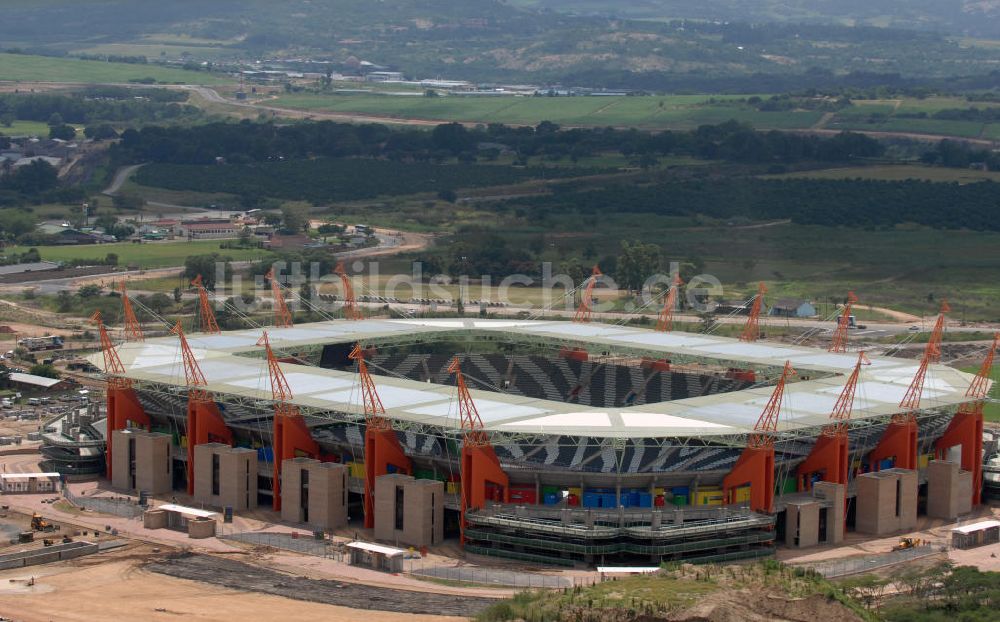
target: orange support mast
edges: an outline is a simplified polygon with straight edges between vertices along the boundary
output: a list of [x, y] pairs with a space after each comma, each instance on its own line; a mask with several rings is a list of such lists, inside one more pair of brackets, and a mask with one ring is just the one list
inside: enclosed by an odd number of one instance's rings
[[270, 346], [268, 334], [265, 330], [256, 345], [265, 347], [273, 400], [275, 404], [272, 445], [273, 456], [272, 507], [275, 511], [281, 510], [281, 473], [284, 460], [303, 455], [313, 458], [320, 458], [320, 447], [313, 438], [297, 405], [290, 403], [293, 395], [278, 361]]
[[362, 313], [357, 303], [352, 284], [349, 277], [346, 272], [344, 262], [340, 260], [337, 264], [334, 271], [340, 278], [342, 285], [344, 304], [343, 308], [345, 319], [352, 320], [358, 320], [362, 319]]
[[220, 334], [221, 332], [213, 312], [211, 306], [207, 291], [204, 286], [202, 277], [199, 273], [195, 279], [191, 281], [191, 285], [198, 289], [199, 297], [199, 309], [202, 332], [210, 334]]
[[580, 323], [587, 323], [591, 320], [592, 306], [592, 298], [593, 290], [599, 277], [602, 276], [599, 266], [595, 265], [585, 287], [581, 297], [581, 301], [575, 313], [573, 322]]
[[390, 472], [388, 467], [393, 466], [395, 472], [408, 474], [412, 471], [411, 462], [402, 448], [389, 420], [385, 415], [385, 411], [364, 359], [364, 351], [357, 343], [348, 358], [357, 362], [366, 424], [364, 457], [365, 461], [364, 524], [366, 528], [374, 528], [374, 490], [376, 478]]
[[101, 348], [104, 360], [104, 372], [106, 376], [106, 474], [109, 480], [112, 476], [112, 454], [113, 432], [127, 428], [130, 421], [148, 429], [151, 421], [139, 402], [133, 389], [131, 380], [125, 377], [125, 369], [103, 322], [100, 311], [96, 311], [90, 319], [98, 326]]
[[293, 326], [293, 318], [291, 313], [287, 306], [280, 284], [275, 277], [273, 268], [271, 268], [264, 277], [271, 283], [275, 321], [275, 327], [284, 328]]
[[676, 308], [679, 288], [683, 283], [679, 274], [675, 274], [673, 282], [666, 295], [663, 308], [660, 313], [657, 321], [656, 330], [662, 332], [670, 332], [672, 329], [674, 312]]
[[862, 366], [871, 363], [862, 350], [852, 373], [849, 377], [830, 415], [831, 423], [824, 427], [821, 434], [817, 439], [808, 457], [797, 467], [797, 487], [799, 491], [811, 489], [811, 475], [819, 473], [824, 481], [847, 485], [849, 469], [849, 441], [848, 437], [849, 423], [855, 398], [856, 390]]
[[124, 337], [126, 341], [144, 341], [144, 336], [139, 322], [131, 304], [127, 291], [125, 279], [119, 281], [119, 292], [122, 300], [124, 320]]
[[461, 453], [461, 506], [460, 531], [463, 544], [466, 525], [465, 515], [468, 510], [483, 508], [488, 498], [497, 501], [509, 502], [509, 479], [502, 469], [464, 379], [457, 355], [447, 370], [455, 375], [458, 393], [458, 407], [463, 435], [463, 441]]
[[832, 343], [828, 351], [840, 353], [846, 352], [849, 338], [849, 322], [853, 305], [859, 300], [853, 291], [849, 291], [847, 298], [841, 313], [838, 317], [838, 324], [834, 333]]
[[207, 390], [207, 381], [188, 343], [179, 320], [171, 332], [178, 336], [181, 352], [186, 384], [188, 388], [187, 421], [186, 431], [187, 437], [187, 494], [194, 494], [194, 450], [197, 445], [213, 442], [232, 444], [233, 440], [232, 433], [226, 425], [211, 392]]
[[918, 467], [917, 453], [918, 431], [915, 413], [919, 410], [926, 376], [930, 363], [939, 361], [941, 354], [940, 345], [944, 329], [945, 315], [950, 310], [947, 301], [943, 301], [940, 312], [927, 344], [918, 369], [899, 405], [902, 411], [893, 416], [878, 444], [870, 453], [868, 457], [869, 468], [874, 471], [878, 471], [883, 460], [893, 459], [895, 468], [913, 470]]
[[961, 468], [972, 473], [972, 504], [977, 505], [982, 502], [983, 411], [985, 398], [987, 397], [990, 385], [990, 376], [1000, 339], [1000, 333], [996, 333], [982, 365], [967, 390], [966, 395], [972, 400], [963, 404], [952, 419], [944, 433], [935, 443], [935, 451], [938, 459], [945, 459], [948, 449], [957, 445], [961, 445]]
[[757, 293], [754, 298], [751, 309], [744, 327], [740, 335], [739, 340], [746, 342], [754, 342], [758, 340], [760, 336], [759, 320], [762, 310], [764, 294], [767, 292], [766, 284], [760, 281]]
[[781, 376], [768, 402], [754, 427], [753, 433], [748, 436], [746, 447], [733, 468], [723, 479], [723, 490], [726, 504], [736, 503], [736, 489], [748, 485], [750, 486], [750, 506], [753, 511], [768, 513], [773, 511], [775, 488], [774, 468], [775, 464], [775, 434], [787, 379], [796, 372], [791, 366], [790, 362], [786, 362]]

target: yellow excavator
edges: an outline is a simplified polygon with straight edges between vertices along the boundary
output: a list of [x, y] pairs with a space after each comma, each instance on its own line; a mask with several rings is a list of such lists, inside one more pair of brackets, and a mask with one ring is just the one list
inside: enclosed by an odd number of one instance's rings
[[893, 547], [892, 551], [900, 551], [909, 549], [917, 547], [921, 545], [921, 540], [916, 538], [906, 537], [901, 537], [898, 544]]
[[31, 519], [31, 526], [32, 530], [45, 532], [54, 531], [55, 527], [38, 513], [34, 513]]

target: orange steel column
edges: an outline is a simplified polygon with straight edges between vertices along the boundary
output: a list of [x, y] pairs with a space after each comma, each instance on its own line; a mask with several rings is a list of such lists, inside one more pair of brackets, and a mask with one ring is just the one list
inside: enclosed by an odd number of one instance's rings
[[775, 478], [774, 474], [775, 454], [774, 448], [777, 425], [787, 379], [796, 372], [791, 366], [790, 362], [786, 362], [782, 375], [771, 396], [754, 427], [754, 431], [748, 437], [746, 446], [732, 470], [723, 478], [723, 491], [727, 504], [735, 503], [736, 489], [749, 484], [751, 489], [750, 494], [751, 510], [767, 513], [772, 513], [775, 490]]
[[364, 350], [357, 343], [348, 358], [357, 362], [366, 424], [365, 439], [365, 488], [363, 500], [364, 514], [364, 524], [366, 528], [374, 528], [374, 488], [377, 477], [387, 474], [391, 465], [397, 473], [412, 474], [412, 463], [403, 450], [389, 420], [385, 416], [385, 411], [364, 359]]
[[281, 487], [280, 483], [282, 464], [285, 459], [303, 456], [313, 458], [320, 458], [320, 449], [318, 443], [313, 439], [302, 415], [294, 408], [284, 413], [286, 404], [279, 404], [274, 417], [272, 446], [273, 456], [273, 495], [272, 508], [276, 511], [281, 510]]
[[210, 396], [204, 395], [196, 395], [193, 390], [189, 395], [187, 410], [187, 493], [191, 496], [194, 492], [194, 450], [197, 445], [213, 442], [218, 442], [233, 445], [233, 435], [226, 425], [214, 401], [205, 401]]
[[458, 394], [458, 407], [463, 435], [460, 469], [461, 512], [460, 521], [460, 543], [465, 544], [466, 512], [471, 509], [482, 509], [487, 501], [486, 488], [491, 484], [500, 490], [500, 501], [509, 502], [509, 478], [502, 469], [464, 379], [460, 366], [459, 358], [455, 357], [447, 370], [455, 375]]
[[832, 423], [824, 427], [807, 458], [797, 468], [797, 487], [799, 491], [811, 489], [811, 476], [815, 473], [820, 473], [824, 481], [847, 485], [849, 468], [849, 443], [848, 439], [849, 423], [862, 365], [871, 364], [864, 351], [861, 351], [852, 373], [849, 377], [830, 415]]
[[915, 416], [920, 407], [923, 390], [930, 363], [940, 360], [940, 346], [944, 329], [945, 315], [950, 310], [947, 301], [943, 301], [940, 312], [930, 336], [918, 369], [899, 405], [902, 411], [893, 416], [876, 447], [868, 455], [869, 468], [874, 471], [880, 470], [882, 461], [893, 458], [895, 467], [910, 470], [918, 469], [917, 447], [918, 443], [918, 427]]
[[982, 502], [983, 434], [983, 401], [988, 393], [990, 383], [989, 379], [1000, 340], [1000, 333], [997, 333], [980, 369], [967, 390], [966, 395], [974, 400], [962, 405], [952, 419], [944, 433], [935, 443], [935, 452], [938, 459], [945, 459], [948, 449], [957, 445], [961, 445], [961, 468], [972, 473], [972, 503], [977, 506]]

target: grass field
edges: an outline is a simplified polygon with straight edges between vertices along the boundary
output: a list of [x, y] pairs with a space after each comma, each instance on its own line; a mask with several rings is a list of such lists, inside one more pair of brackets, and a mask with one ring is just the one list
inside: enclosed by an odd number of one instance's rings
[[750, 106], [734, 103], [708, 103], [709, 96], [599, 97], [441, 97], [435, 98], [362, 95], [289, 94], [267, 101], [267, 105], [321, 111], [366, 114], [386, 117], [481, 123], [493, 122], [523, 125], [535, 125], [545, 120], [569, 126], [630, 126], [653, 129], [673, 128], [688, 129], [704, 124], [714, 124], [734, 119], [751, 123], [759, 128], [790, 129], [808, 128], [817, 123], [823, 114], [815, 111], [761, 112]]
[[952, 97], [906, 98], [898, 100], [860, 100], [824, 119], [823, 112], [813, 110], [761, 111], [750, 105], [736, 101], [737, 96], [572, 97], [473, 97], [447, 96], [435, 98], [370, 94], [341, 94], [300, 93], [280, 95], [262, 102], [274, 106], [325, 112], [361, 114], [397, 118], [478, 123], [496, 122], [517, 125], [535, 125], [545, 119], [565, 126], [626, 126], [650, 129], [690, 129], [703, 124], [716, 124], [733, 119], [761, 129], [809, 129], [820, 124], [827, 129], [860, 130], [949, 135], [972, 138], [1000, 136], [998, 125], [975, 122], [901, 117], [896, 115], [918, 113], [932, 114], [943, 109], [968, 108], [974, 105], [962, 98]]
[[884, 166], [862, 166], [803, 171], [778, 175], [766, 176], [777, 178], [843, 179], [853, 179], [860, 178], [893, 181], [916, 179], [938, 182], [972, 183], [988, 180], [1000, 182], [1000, 172], [912, 165], [886, 165]]
[[12, 137], [23, 136], [49, 137], [49, 128], [47, 124], [43, 122], [15, 120], [10, 127], [0, 125], [0, 135]]
[[190, 71], [162, 66], [88, 61], [72, 58], [61, 58], [1, 53], [0, 58], [0, 81], [37, 82], [94, 83], [119, 83], [150, 78], [162, 83], [223, 84], [233, 82], [226, 77], [206, 72]]
[[[42, 246], [37, 248], [43, 260], [54, 261], [66, 261], [74, 259], [104, 259], [108, 253], [116, 253], [120, 266], [136, 266], [140, 268], [151, 268], [181, 266], [188, 256], [217, 252], [235, 261], [264, 259], [272, 254], [268, 251], [257, 249], [220, 249], [221, 241], [208, 240], [204, 241], [148, 243], [141, 244], [121, 243], [80, 246]], [[11, 254], [25, 252], [27, 247], [10, 247]]]

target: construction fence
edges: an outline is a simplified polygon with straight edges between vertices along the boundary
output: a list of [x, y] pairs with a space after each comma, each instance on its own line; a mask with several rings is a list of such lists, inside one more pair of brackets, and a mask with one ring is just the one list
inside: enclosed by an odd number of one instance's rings
[[107, 496], [76, 496], [68, 488], [64, 488], [64, 497], [74, 505], [79, 508], [101, 513], [113, 515], [131, 519], [139, 519], [147, 508], [139, 505], [135, 498]]
[[947, 550], [945, 546], [928, 544], [907, 549], [857, 557], [853, 557], [837, 560], [831, 560], [809, 564], [796, 564], [796, 566], [809, 568], [828, 578], [833, 578], [870, 572], [877, 569], [937, 554]]

